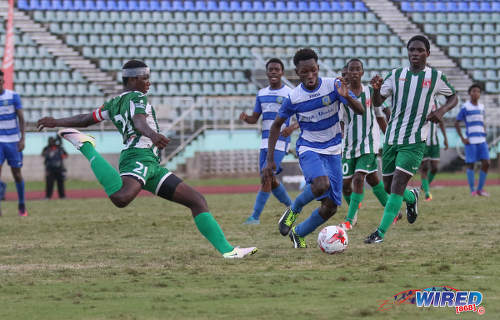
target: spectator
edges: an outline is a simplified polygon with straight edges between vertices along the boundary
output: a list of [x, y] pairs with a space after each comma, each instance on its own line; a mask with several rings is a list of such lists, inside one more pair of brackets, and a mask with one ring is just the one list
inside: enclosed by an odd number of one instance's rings
[[44, 158], [46, 182], [46, 199], [50, 199], [52, 195], [53, 191], [54, 181], [57, 180], [57, 186], [58, 190], [59, 198], [65, 198], [64, 182], [65, 178], [65, 174], [66, 170], [63, 163], [63, 159], [67, 157], [67, 153], [62, 147], [60, 138], [49, 137], [48, 141], [48, 145], [43, 149], [42, 154]]

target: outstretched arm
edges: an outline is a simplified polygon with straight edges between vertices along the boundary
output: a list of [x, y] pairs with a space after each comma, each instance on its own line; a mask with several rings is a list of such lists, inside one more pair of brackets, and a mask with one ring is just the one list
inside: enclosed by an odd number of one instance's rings
[[66, 127], [87, 127], [99, 122], [94, 119], [92, 112], [87, 114], [82, 114], [70, 117], [56, 119], [52, 117], [46, 117], [42, 118], [37, 122], [37, 126], [40, 132], [43, 128]]
[[244, 112], [241, 113], [239, 117], [240, 120], [245, 122], [249, 124], [256, 124], [260, 116], [260, 113], [254, 111], [250, 116]]
[[337, 79], [341, 80], [339, 85], [338, 82], [335, 84], [338, 92], [348, 103], [349, 107], [357, 114], [363, 114], [365, 111], [361, 103], [357, 100], [352, 97], [349, 93], [347, 83], [343, 77]]

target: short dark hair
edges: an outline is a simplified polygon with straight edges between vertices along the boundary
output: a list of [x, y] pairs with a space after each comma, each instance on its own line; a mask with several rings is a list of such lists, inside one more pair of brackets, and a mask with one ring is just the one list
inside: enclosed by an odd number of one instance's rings
[[348, 67], [348, 65], [352, 62], [359, 62], [361, 65], [363, 70], [364, 70], [364, 66], [362, 61], [358, 58], [351, 58], [347, 63], [345, 67], [349, 68]]
[[468, 94], [470, 94], [473, 88], [478, 88], [481, 92], [483, 91], [482, 86], [481, 84], [477, 83], [473, 83], [468, 89]]
[[[148, 67], [143, 61], [137, 60], [129, 60], [123, 65], [122, 69], [130, 69], [135, 68]], [[123, 86], [124, 85], [126, 85], [128, 81], [129, 77], [122, 77]]]
[[411, 42], [415, 41], [419, 41], [423, 42], [425, 46], [427, 51], [429, 52], [430, 50], [430, 43], [428, 39], [425, 36], [421, 35], [415, 35], [417, 36], [413, 36], [407, 43], [407, 49], [408, 49]]
[[286, 70], [284, 69], [284, 65], [282, 61], [280, 59], [276, 58], [272, 58], [268, 60], [265, 66], [267, 71], [267, 69], [269, 64], [273, 63], [277, 63], [281, 65], [282, 71]]
[[4, 73], [1, 69], [0, 72], [0, 76], [4, 76]]
[[317, 62], [318, 61], [318, 57], [316, 53], [313, 49], [309, 48], [301, 48], [303, 49], [299, 49], [295, 54], [293, 60], [295, 66], [297, 66], [301, 60], [302, 61], [313, 59]]

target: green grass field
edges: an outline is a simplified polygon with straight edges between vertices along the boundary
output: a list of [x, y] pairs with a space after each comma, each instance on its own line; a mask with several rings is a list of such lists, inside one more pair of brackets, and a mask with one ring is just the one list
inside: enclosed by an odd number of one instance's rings
[[[157, 198], [140, 198], [124, 209], [114, 208], [108, 199], [33, 201], [29, 203], [30, 216], [24, 219], [17, 216], [15, 202], [2, 203], [4, 216], [0, 218], [0, 319], [305, 319], [498, 319], [500, 312], [500, 228], [498, 202], [500, 187], [488, 187], [491, 198], [470, 198], [466, 187], [433, 189], [433, 202], [420, 202], [420, 216], [413, 226], [402, 220], [390, 229], [383, 244], [366, 246], [362, 241], [378, 224], [383, 211], [371, 193], [367, 191], [355, 230], [349, 232], [350, 245], [347, 251], [338, 255], [325, 255], [315, 245], [318, 230], [307, 238], [309, 248], [301, 250], [293, 249], [290, 240], [279, 234], [276, 223], [284, 208], [272, 198], [263, 213], [261, 226], [246, 226], [240, 225], [250, 212], [255, 198], [255, 194], [206, 196], [213, 212], [233, 245], [256, 245], [260, 250], [256, 255], [242, 261], [225, 261], [197, 231], [188, 211], [182, 207]], [[463, 290], [475, 290], [483, 292], [485, 315], [467, 313], [457, 316], [452, 308], [418, 308], [414, 305], [397, 305], [387, 311], [376, 311], [383, 301], [402, 291], [444, 285]], [[347, 212], [343, 206], [328, 224], [338, 224]], [[315, 202], [304, 209], [300, 222], [314, 209]]]

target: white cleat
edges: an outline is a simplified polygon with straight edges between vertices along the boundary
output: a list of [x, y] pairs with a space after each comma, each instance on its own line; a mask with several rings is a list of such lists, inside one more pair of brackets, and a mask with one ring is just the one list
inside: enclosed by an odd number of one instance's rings
[[258, 249], [255, 247], [250, 247], [246, 248], [234, 247], [233, 251], [223, 254], [224, 259], [238, 259], [243, 258], [249, 255], [252, 255], [256, 253]]
[[88, 142], [95, 146], [95, 138], [91, 136], [85, 134], [75, 129], [71, 128], [63, 128], [58, 131], [58, 134], [60, 137], [65, 139], [75, 146], [78, 150], [84, 144], [82, 143]]

